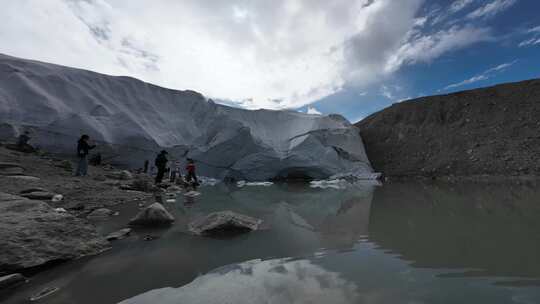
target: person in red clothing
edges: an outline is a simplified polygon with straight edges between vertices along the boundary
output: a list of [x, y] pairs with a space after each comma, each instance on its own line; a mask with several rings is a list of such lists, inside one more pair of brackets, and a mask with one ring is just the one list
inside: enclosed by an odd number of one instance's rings
[[186, 180], [190, 183], [193, 179], [194, 185], [199, 185], [198, 180], [196, 174], [196, 170], [194, 162], [194, 160], [189, 158], [187, 159], [188, 163], [186, 167], [187, 174], [186, 175]]

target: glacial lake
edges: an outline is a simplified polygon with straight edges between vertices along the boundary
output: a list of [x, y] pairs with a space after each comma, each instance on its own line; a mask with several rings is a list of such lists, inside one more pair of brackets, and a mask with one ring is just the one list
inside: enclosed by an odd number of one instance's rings
[[[29, 297], [47, 287], [58, 287], [59, 291], [35, 303], [127, 303], [167, 304], [172, 303], [422, 303], [540, 303], [540, 185], [531, 182], [481, 183], [458, 183], [394, 182], [381, 185], [359, 183], [343, 189], [314, 189], [305, 184], [278, 184], [267, 187], [257, 186], [242, 187], [219, 185], [201, 188], [202, 195], [189, 202], [183, 196], [163, 202], [176, 218], [174, 225], [165, 229], [136, 229], [127, 239], [112, 242], [112, 249], [100, 255], [62, 264], [39, 273], [0, 303], [30, 303]], [[187, 223], [201, 215], [220, 210], [231, 210], [263, 219], [265, 223], [263, 230], [228, 238], [210, 238], [191, 235], [187, 230]], [[112, 219], [95, 223], [101, 232], [106, 233], [124, 228], [129, 219], [139, 210], [136, 202], [115, 207], [121, 214]], [[147, 234], [157, 238], [149, 241], [143, 239]]]

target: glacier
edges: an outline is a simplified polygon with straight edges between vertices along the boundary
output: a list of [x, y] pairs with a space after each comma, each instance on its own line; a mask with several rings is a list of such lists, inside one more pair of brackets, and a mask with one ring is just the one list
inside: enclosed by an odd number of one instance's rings
[[157, 152], [163, 149], [168, 151], [172, 166], [183, 168], [186, 157], [196, 160], [198, 174], [221, 179], [229, 178], [237, 180], [256, 181], [296, 178], [323, 179], [333, 175], [351, 172], [357, 175], [373, 176], [373, 171], [365, 151], [358, 129], [340, 115], [312, 115], [289, 110], [247, 110], [217, 104], [199, 93], [188, 90], [183, 91], [164, 88], [129, 77], [104, 75], [94, 72], [0, 54], [0, 140], [12, 139], [25, 130], [30, 130], [33, 145], [53, 153], [73, 155], [77, 140], [81, 134], [88, 134], [98, 147], [94, 152], [99, 152], [107, 162], [130, 168], [141, 168], [146, 159], [152, 163]]

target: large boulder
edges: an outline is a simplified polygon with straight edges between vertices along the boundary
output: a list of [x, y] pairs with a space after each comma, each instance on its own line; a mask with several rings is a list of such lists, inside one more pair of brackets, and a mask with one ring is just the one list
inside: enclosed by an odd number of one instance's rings
[[174, 218], [161, 204], [157, 202], [153, 204], [140, 211], [134, 218], [130, 220], [129, 224], [132, 225], [148, 226], [165, 225], [171, 224], [174, 220]]
[[99, 253], [108, 248], [108, 242], [100, 236], [92, 225], [83, 220], [66, 213], [57, 212], [46, 203], [0, 192], [0, 271], [12, 271], [42, 265], [49, 262], [72, 259]]
[[222, 211], [213, 213], [198, 219], [192, 222], [188, 225], [188, 229], [193, 233], [199, 235], [212, 235], [233, 234], [257, 230], [262, 222], [262, 220], [245, 215], [236, 213], [231, 211]]

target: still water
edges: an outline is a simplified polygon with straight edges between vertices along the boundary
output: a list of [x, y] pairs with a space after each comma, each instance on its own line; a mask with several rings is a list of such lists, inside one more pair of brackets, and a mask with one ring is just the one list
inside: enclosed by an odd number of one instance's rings
[[[315, 189], [303, 184], [286, 184], [267, 187], [230, 187], [223, 185], [201, 188], [202, 195], [191, 201], [185, 201], [183, 196], [163, 204], [177, 217], [174, 225], [168, 229], [135, 230], [129, 238], [114, 242], [112, 249], [98, 256], [66, 263], [35, 275], [30, 282], [5, 299], [5, 303], [27, 303], [30, 296], [47, 287], [59, 287], [59, 291], [43, 299], [39, 303], [197, 303], [509, 303], [540, 303], [540, 185], [530, 183], [478, 184], [414, 183], [359, 184], [343, 189]], [[265, 229], [236, 237], [216, 239], [189, 235], [186, 224], [202, 215], [219, 210], [231, 210], [264, 219]], [[122, 228], [138, 210], [137, 203], [118, 206], [119, 216], [96, 224], [104, 234]], [[143, 240], [147, 234], [158, 238], [150, 241]]]

